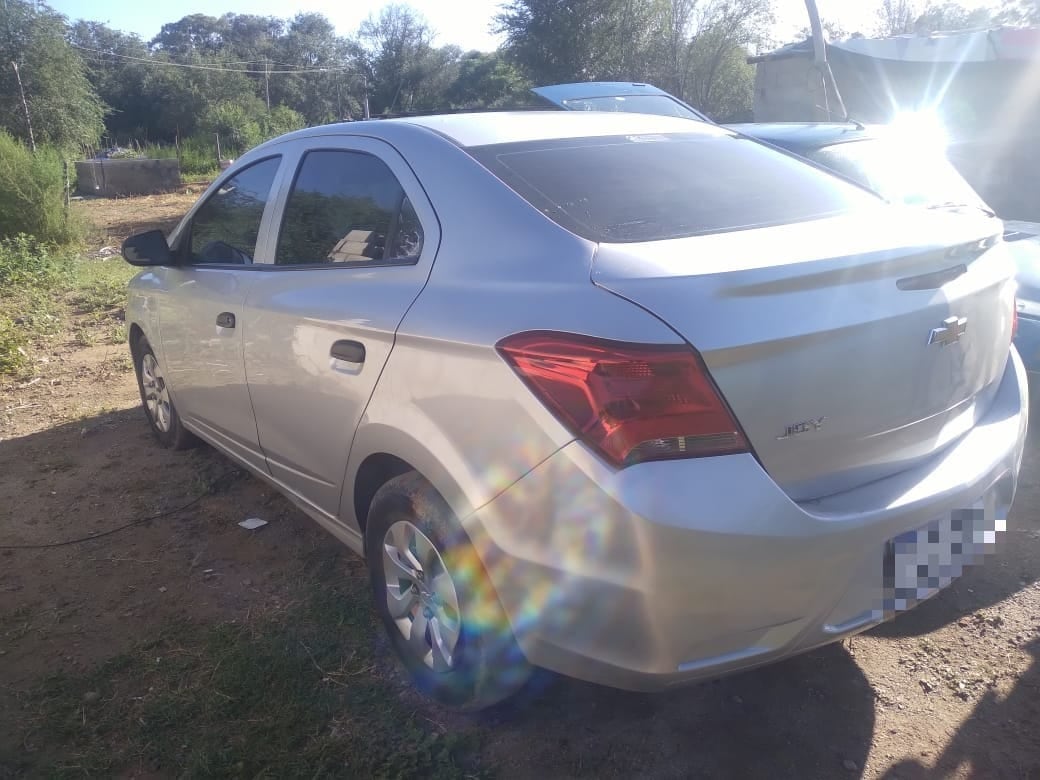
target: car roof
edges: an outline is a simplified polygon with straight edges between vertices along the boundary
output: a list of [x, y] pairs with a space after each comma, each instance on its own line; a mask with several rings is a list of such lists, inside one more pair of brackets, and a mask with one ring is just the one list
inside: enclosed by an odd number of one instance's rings
[[750, 123], [726, 125], [729, 129], [775, 145], [790, 149], [813, 149], [832, 144], [878, 137], [876, 131], [867, 126], [851, 122], [831, 122], [821, 123], [799, 122], [775, 122], [773, 123]]
[[292, 139], [340, 134], [385, 137], [410, 127], [420, 127], [435, 132], [462, 147], [556, 139], [629, 135], [680, 133], [724, 136], [731, 132], [713, 124], [692, 121], [688, 119], [656, 115], [618, 112], [537, 111], [460, 113], [342, 123], [309, 128], [278, 138], [275, 142]]

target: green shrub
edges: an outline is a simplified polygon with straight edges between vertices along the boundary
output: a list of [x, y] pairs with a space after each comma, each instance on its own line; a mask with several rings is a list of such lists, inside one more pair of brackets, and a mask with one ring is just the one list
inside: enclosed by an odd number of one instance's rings
[[15, 289], [21, 290], [38, 289], [48, 289], [71, 279], [75, 262], [71, 253], [47, 247], [30, 236], [19, 234], [9, 238], [0, 239], [0, 291]]
[[55, 149], [40, 146], [35, 154], [5, 131], [0, 131], [0, 239], [25, 234], [42, 243], [67, 244], [82, 237], [82, 226], [67, 213], [64, 200], [65, 180], [61, 156]]
[[203, 176], [213, 174], [218, 170], [215, 147], [215, 141], [213, 137], [198, 136], [182, 139], [180, 143], [180, 164], [182, 174], [192, 176]]

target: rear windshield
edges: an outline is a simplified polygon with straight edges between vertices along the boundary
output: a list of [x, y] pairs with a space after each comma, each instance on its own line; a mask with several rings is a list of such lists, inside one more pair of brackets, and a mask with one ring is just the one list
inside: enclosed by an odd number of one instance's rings
[[596, 242], [643, 242], [784, 224], [836, 216], [860, 206], [875, 206], [882, 201], [865, 190], [795, 158], [739, 136], [693, 133], [565, 139], [471, 147], [468, 151], [522, 197], [569, 231]]
[[700, 120], [704, 119], [669, 96], [663, 95], [627, 95], [625, 96], [604, 96], [562, 100], [563, 105], [569, 110], [636, 113], [652, 114]]

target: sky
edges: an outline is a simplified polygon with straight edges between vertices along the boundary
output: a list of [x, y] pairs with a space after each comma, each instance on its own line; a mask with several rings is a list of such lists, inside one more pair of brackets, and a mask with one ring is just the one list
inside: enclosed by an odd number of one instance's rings
[[[50, 0], [50, 5], [73, 20], [83, 18], [103, 22], [116, 29], [137, 33], [147, 41], [158, 33], [162, 25], [193, 13], [220, 15], [226, 12], [278, 16], [291, 16], [298, 12], [321, 12], [331, 20], [341, 35], [354, 34], [363, 20], [386, 4], [385, 0], [295, 0], [288, 12], [286, 0], [219, 0], [219, 5], [202, 0]], [[437, 44], [455, 44], [465, 49], [494, 50], [501, 41], [488, 30], [502, 0], [408, 0], [408, 4], [424, 15], [437, 33]], [[881, 0], [816, 0], [822, 17], [839, 22], [850, 32], [861, 31], [868, 35], [874, 24], [874, 10]], [[798, 30], [809, 25], [803, 0], [774, 0], [777, 18], [774, 36], [778, 43], [786, 43], [794, 39]], [[962, 4], [971, 7], [985, 4], [986, 0], [961, 0]]]

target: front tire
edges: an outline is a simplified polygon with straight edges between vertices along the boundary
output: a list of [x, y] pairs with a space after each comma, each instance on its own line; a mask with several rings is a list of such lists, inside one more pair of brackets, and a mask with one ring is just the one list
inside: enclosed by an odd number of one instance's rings
[[168, 389], [163, 371], [150, 345], [142, 340], [133, 351], [135, 359], [135, 366], [143, 408], [150, 427], [159, 443], [164, 447], [176, 450], [186, 449], [195, 445], [198, 440], [184, 428]]
[[389, 481], [375, 494], [369, 511], [365, 542], [375, 606], [395, 651], [419, 689], [443, 706], [462, 711], [478, 711], [504, 700], [522, 688], [532, 670], [516, 644], [509, 623], [472, 544], [443, 498], [414, 470]]

